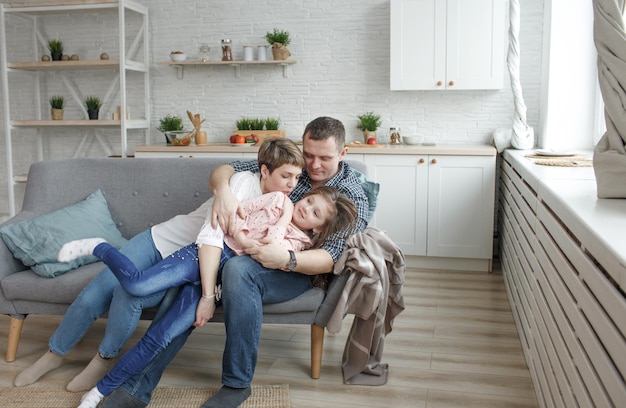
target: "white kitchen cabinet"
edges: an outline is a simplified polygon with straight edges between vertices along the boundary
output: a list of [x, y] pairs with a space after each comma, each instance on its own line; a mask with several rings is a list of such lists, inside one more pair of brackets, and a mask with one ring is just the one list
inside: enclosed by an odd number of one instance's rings
[[459, 156], [435, 155], [365, 155], [369, 177], [380, 184], [379, 202], [371, 224], [385, 230], [406, 255], [435, 257], [492, 259], [495, 182], [495, 156]]
[[506, 37], [504, 0], [391, 0], [390, 43], [390, 90], [456, 90], [479, 89], [502, 89], [505, 60], [504, 54], [505, 48], [504, 40]]

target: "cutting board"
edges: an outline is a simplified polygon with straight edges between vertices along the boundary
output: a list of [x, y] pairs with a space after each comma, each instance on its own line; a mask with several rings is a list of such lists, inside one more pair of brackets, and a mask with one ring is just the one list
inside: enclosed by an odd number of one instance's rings
[[386, 148], [387, 146], [387, 144], [375, 144], [355, 143], [350, 143], [345, 145], [347, 146], [345, 147], [358, 148]]

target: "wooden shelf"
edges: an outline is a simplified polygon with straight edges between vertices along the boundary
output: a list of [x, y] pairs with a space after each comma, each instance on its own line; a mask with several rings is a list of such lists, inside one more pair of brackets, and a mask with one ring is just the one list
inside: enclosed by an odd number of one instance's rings
[[[118, 69], [120, 64], [120, 60], [83, 60], [73, 61], [51, 61], [15, 62], [9, 62], [6, 66], [10, 69], [18, 70], [37, 71], [70, 70], [103, 69]], [[140, 62], [134, 61], [127, 61], [125, 65], [125, 69], [143, 72], [147, 71], [146, 65]]]
[[[122, 125], [120, 120], [12, 120], [10, 124], [14, 127], [50, 128], [57, 127], [79, 127], [102, 128], [110, 127], [111, 128], [118, 128]], [[143, 119], [136, 120], [126, 120], [127, 129], [146, 129], [149, 125], [147, 120]]]
[[240, 67], [243, 65], [279, 65], [283, 67], [283, 77], [288, 77], [286, 70], [287, 66], [297, 63], [297, 60], [285, 60], [245, 61], [240, 61], [186, 61], [176, 62], [168, 61], [156, 63], [160, 65], [167, 65], [175, 67], [178, 71], [177, 76], [178, 79], [183, 79], [184, 71], [184, 67], [220, 66], [229, 66], [235, 68], [235, 76], [240, 78]]
[[[119, 0], [52, 0], [50, 1], [8, 3], [4, 5], [5, 12], [38, 15], [61, 13], [76, 13], [74, 12], [84, 13], [96, 11], [98, 12], [105, 11], [117, 11], [119, 6]], [[126, 1], [125, 7], [134, 9], [141, 8], [144, 13], [148, 9], [131, 1]]]

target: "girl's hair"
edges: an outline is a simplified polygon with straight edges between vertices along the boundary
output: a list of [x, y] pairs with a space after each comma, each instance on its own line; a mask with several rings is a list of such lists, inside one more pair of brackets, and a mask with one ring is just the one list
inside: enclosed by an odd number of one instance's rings
[[285, 164], [290, 164], [303, 169], [305, 165], [302, 153], [299, 147], [291, 139], [285, 138], [270, 138], [264, 140], [259, 147], [258, 156], [258, 164], [260, 169], [262, 165], [266, 165], [270, 173]]
[[304, 195], [302, 199], [315, 194], [321, 195], [325, 199], [334, 206], [334, 211], [330, 218], [322, 227], [322, 231], [311, 236], [313, 243], [312, 248], [319, 248], [330, 236], [337, 235], [333, 238], [340, 238], [349, 235], [353, 230], [357, 220], [358, 214], [355, 204], [345, 195], [339, 192], [335, 187], [329, 186], [321, 186], [309, 191]]

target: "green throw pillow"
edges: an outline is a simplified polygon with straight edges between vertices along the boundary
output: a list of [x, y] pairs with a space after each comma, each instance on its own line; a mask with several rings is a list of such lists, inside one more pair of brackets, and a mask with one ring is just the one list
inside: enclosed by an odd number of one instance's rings
[[68, 263], [58, 263], [57, 254], [64, 243], [77, 239], [102, 237], [118, 249], [128, 241], [120, 233], [111, 217], [107, 203], [101, 191], [97, 190], [82, 201], [70, 206], [27, 220], [4, 226], [0, 228], [0, 235], [15, 257], [31, 268], [39, 275], [45, 277], [54, 277], [80, 266], [98, 261], [97, 257], [93, 256], [83, 257]]
[[377, 205], [377, 198], [379, 191], [380, 187], [379, 183], [374, 182], [367, 179], [365, 175], [356, 169], [352, 168], [365, 193], [368, 199], [368, 223], [372, 218]]

